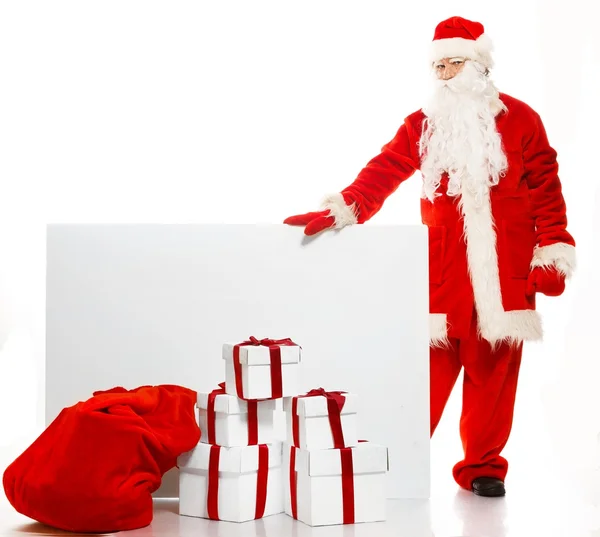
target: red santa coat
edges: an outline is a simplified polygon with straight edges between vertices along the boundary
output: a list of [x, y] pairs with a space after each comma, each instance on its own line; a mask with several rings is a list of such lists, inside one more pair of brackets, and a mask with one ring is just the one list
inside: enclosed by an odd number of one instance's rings
[[[429, 288], [431, 345], [437, 345], [452, 337], [460, 338], [468, 336], [472, 312], [476, 309], [480, 336], [490, 342], [534, 340], [542, 337], [541, 319], [535, 309], [535, 297], [526, 295], [526, 281], [533, 266], [554, 266], [569, 278], [575, 266], [575, 241], [567, 230], [566, 205], [562, 195], [555, 150], [550, 146], [540, 116], [526, 104], [505, 94], [499, 95], [508, 110], [497, 113], [496, 123], [508, 161], [508, 169], [498, 184], [489, 188], [484, 203], [477, 204], [468, 189], [462, 187], [460, 196], [447, 196], [448, 175], [444, 174], [435, 200], [421, 199], [422, 220], [429, 230]], [[326, 199], [324, 205], [336, 218], [336, 226], [366, 222], [380, 210], [385, 200], [420, 167], [419, 143], [426, 115], [420, 110], [407, 117], [395, 136], [366, 166], [350, 186]]]

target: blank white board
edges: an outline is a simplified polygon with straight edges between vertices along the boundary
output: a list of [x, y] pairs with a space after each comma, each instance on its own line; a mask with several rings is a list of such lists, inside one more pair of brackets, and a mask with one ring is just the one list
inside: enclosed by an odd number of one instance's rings
[[[131, 388], [147, 384], [178, 384], [206, 392], [224, 380], [224, 364], [221, 355], [222, 342], [242, 341], [250, 337], [291, 338], [303, 347], [301, 385], [304, 391], [317, 387], [355, 392], [359, 395], [359, 437], [389, 446], [388, 497], [393, 498], [424, 498], [429, 496], [429, 387], [428, 342], [427, 235], [425, 226], [354, 226], [306, 239], [301, 229], [280, 225], [50, 225], [47, 231], [46, 421], [51, 422], [63, 408], [90, 397], [93, 391], [118, 386]], [[177, 471], [168, 473], [157, 496], [177, 496]]]

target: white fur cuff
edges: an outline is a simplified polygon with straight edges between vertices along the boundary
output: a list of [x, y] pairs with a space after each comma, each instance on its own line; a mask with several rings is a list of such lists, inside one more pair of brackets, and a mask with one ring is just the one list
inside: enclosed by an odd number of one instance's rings
[[554, 267], [567, 278], [571, 277], [576, 267], [576, 251], [574, 246], [564, 243], [556, 243], [549, 245], [535, 248], [533, 258], [531, 263], [531, 267]]
[[329, 210], [331, 216], [335, 217], [335, 227], [339, 229], [349, 225], [357, 224], [357, 217], [355, 211], [355, 205], [347, 206], [343, 196], [341, 193], [336, 193], [326, 197], [323, 201], [322, 206], [322, 210]]

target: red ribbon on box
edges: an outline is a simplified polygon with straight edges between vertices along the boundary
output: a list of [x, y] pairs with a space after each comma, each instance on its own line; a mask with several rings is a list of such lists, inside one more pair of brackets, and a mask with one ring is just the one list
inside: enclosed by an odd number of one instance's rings
[[297, 414], [297, 403], [299, 398], [322, 396], [326, 398], [327, 402], [329, 420], [334, 443], [334, 448], [340, 449], [346, 447], [345, 444], [341, 422], [341, 414], [345, 401], [344, 392], [340, 391], [326, 391], [322, 388], [310, 390], [306, 395], [297, 396], [292, 399], [292, 425], [293, 443], [295, 447], [300, 447], [299, 436], [299, 418]]
[[208, 483], [207, 490], [207, 508], [208, 518], [212, 520], [219, 520], [218, 507], [219, 467], [220, 453], [221, 447], [213, 444], [211, 447], [209, 458]]
[[343, 514], [343, 524], [354, 524], [355, 520], [354, 489], [354, 475], [352, 449], [350, 448], [342, 448], [340, 451], [341, 462], [342, 482]]
[[248, 418], [248, 445], [258, 445], [258, 414], [257, 409], [258, 401], [247, 401]]
[[262, 444], [258, 446], [259, 451], [259, 455], [257, 479], [256, 506], [255, 509], [255, 519], [259, 519], [263, 517], [266, 504], [269, 463], [269, 452], [267, 444]]
[[225, 387], [225, 383], [220, 383], [218, 389], [211, 391], [208, 397], [207, 408], [207, 421], [208, 443], [211, 444], [216, 444], [215, 421], [215, 402], [217, 395], [222, 395], [226, 394]]
[[[207, 498], [207, 508], [208, 518], [212, 520], [220, 520], [218, 509], [219, 469], [220, 451], [222, 446], [212, 444], [209, 459]], [[258, 462], [257, 481], [255, 519], [263, 518], [266, 504], [269, 463], [269, 454], [268, 445], [262, 444], [258, 446]]]
[[297, 520], [298, 519], [297, 512], [297, 482], [296, 461], [296, 450], [299, 449], [292, 445], [290, 448], [290, 462], [289, 473], [290, 491], [291, 505], [292, 517]]
[[[226, 395], [225, 387], [225, 383], [219, 383], [219, 388], [212, 391], [208, 396], [207, 411], [207, 422], [208, 444], [216, 444], [215, 419], [215, 402], [217, 395]], [[248, 413], [248, 445], [258, 445], [258, 424], [257, 401], [246, 401]]]
[[242, 369], [240, 361], [240, 347], [245, 346], [264, 346], [269, 347], [271, 376], [271, 399], [277, 399], [282, 397], [283, 390], [282, 383], [282, 375], [281, 346], [296, 346], [295, 342], [288, 338], [277, 340], [267, 338], [260, 340], [250, 335], [249, 340], [235, 345], [233, 349], [233, 361], [237, 395], [240, 399], [244, 399], [243, 394]]
[[[343, 512], [343, 524], [355, 524], [354, 476], [352, 448], [340, 448], [341, 468], [342, 490]], [[294, 446], [290, 446], [290, 493], [292, 517], [297, 520], [297, 483], [295, 466], [296, 460], [296, 450], [299, 449]]]

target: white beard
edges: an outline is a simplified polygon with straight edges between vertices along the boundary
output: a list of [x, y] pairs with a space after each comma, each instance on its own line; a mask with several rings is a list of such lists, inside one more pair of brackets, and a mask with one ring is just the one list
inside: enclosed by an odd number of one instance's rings
[[434, 79], [434, 92], [427, 106], [423, 108], [426, 117], [420, 142], [421, 170], [423, 177], [423, 197], [432, 201], [441, 194], [437, 192], [443, 174], [448, 171], [449, 179], [447, 191], [448, 196], [459, 196], [461, 187], [469, 189], [478, 205], [482, 203], [490, 186], [498, 184], [507, 167], [507, 160], [503, 150], [501, 138], [496, 128], [495, 115], [505, 106], [499, 98], [499, 93], [480, 65], [468, 60], [460, 74], [447, 81]]

